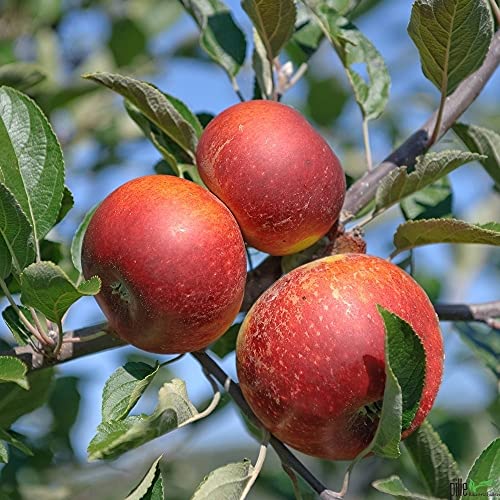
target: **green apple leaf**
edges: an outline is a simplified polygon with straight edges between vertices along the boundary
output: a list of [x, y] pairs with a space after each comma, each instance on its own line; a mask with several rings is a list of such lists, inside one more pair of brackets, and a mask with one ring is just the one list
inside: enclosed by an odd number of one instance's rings
[[141, 416], [130, 416], [120, 420], [113, 420], [101, 423], [97, 429], [97, 433], [88, 446], [89, 460], [94, 460], [108, 458], [114, 458], [127, 451], [143, 444], [188, 423], [198, 415], [198, 411], [189, 400], [184, 382], [177, 378], [163, 385], [159, 392], [159, 400], [156, 408], [151, 415]]
[[[0, 429], [0, 444], [6, 443], [16, 448], [28, 456], [33, 456], [33, 453], [29, 447], [27, 446], [17, 437], [18, 435], [12, 431], [9, 432], [1, 428]], [[3, 460], [3, 456], [1, 461], [8, 462], [8, 455], [7, 460]]]
[[4, 443], [5, 442], [0, 441], [0, 463], [8, 463], [9, 457], [8, 449]]
[[256, 29], [253, 29], [254, 49], [252, 57], [252, 66], [254, 70], [257, 83], [262, 97], [266, 99], [272, 99], [273, 95], [274, 82], [273, 63], [267, 56], [266, 49]]
[[395, 475], [385, 479], [380, 479], [373, 482], [372, 485], [374, 488], [381, 492], [395, 497], [399, 499], [403, 499], [408, 498], [419, 500], [435, 500], [435, 497], [432, 497], [414, 493], [409, 491], [399, 477]]
[[474, 463], [467, 476], [467, 483], [474, 482], [479, 493], [496, 492], [500, 491], [500, 438], [497, 438], [484, 449]]
[[269, 61], [273, 61], [278, 55], [283, 47], [289, 40], [293, 33], [296, 19], [296, 9], [293, 0], [242, 0], [242, 7], [251, 19], [260, 40], [265, 49], [266, 56]]
[[33, 232], [32, 228], [26, 216], [12, 194], [4, 184], [0, 183], [0, 279], [4, 279], [10, 274], [13, 269], [17, 275], [30, 263], [35, 259]]
[[48, 398], [54, 374], [52, 369], [45, 369], [29, 373], [27, 377], [30, 389], [26, 390], [14, 383], [0, 384], [0, 428], [8, 428], [19, 418], [23, 415], [31, 412], [44, 404]]
[[31, 265], [25, 269], [21, 275], [21, 300], [26, 306], [30, 306], [41, 312], [50, 320], [58, 323], [72, 304], [82, 296], [95, 295], [99, 292], [101, 281], [96, 275], [90, 279], [79, 284], [75, 285], [61, 268], [51, 262], [42, 261]]
[[408, 172], [408, 167], [404, 166], [398, 168], [389, 173], [380, 183], [377, 189], [375, 198], [376, 202], [375, 212], [379, 213], [406, 197], [417, 192], [443, 177], [462, 165], [469, 162], [479, 160], [481, 156], [473, 153], [449, 150], [436, 153], [429, 153], [424, 156], [418, 157], [413, 171]]
[[497, 189], [500, 190], [500, 134], [492, 130], [477, 126], [458, 123], [453, 126], [454, 131], [470, 151], [484, 155], [479, 161], [483, 166], [495, 182]]
[[463, 322], [459, 323], [455, 323], [454, 327], [458, 332], [463, 341], [486, 367], [489, 368], [498, 381], [500, 378], [500, 335], [494, 330], [482, 325], [474, 325], [470, 323]]
[[[20, 346], [24, 346], [28, 344], [32, 335], [21, 321], [18, 314], [10, 304], [2, 313], [4, 321], [14, 337], [16, 341]], [[31, 311], [27, 308], [21, 305], [17, 306], [28, 320], [28, 321], [32, 322], [32, 318]]]
[[29, 383], [26, 376], [27, 372], [27, 368], [26, 364], [16, 357], [10, 356], [0, 356], [0, 383], [12, 382], [15, 383], [25, 390], [29, 390]]
[[[146, 136], [162, 155], [168, 169], [167, 171], [163, 167], [155, 168], [156, 173], [165, 173], [169, 175], [175, 175], [182, 178], [188, 178], [199, 185], [204, 186], [204, 184], [195, 165], [193, 165], [193, 158], [188, 155], [179, 145], [164, 133], [135, 106], [130, 101], [125, 100], [125, 107], [129, 115], [141, 129]], [[202, 127], [196, 116], [196, 128], [201, 135]]]
[[236, 341], [240, 327], [241, 327], [241, 323], [236, 323], [227, 330], [222, 337], [221, 337], [208, 348], [221, 359], [222, 359], [229, 354], [235, 350], [236, 346]]
[[120, 67], [131, 65], [135, 62], [135, 59], [147, 53], [148, 38], [141, 25], [132, 18], [127, 17], [117, 16], [113, 21], [108, 46], [112, 53], [117, 66]]
[[60, 211], [64, 188], [64, 163], [61, 149], [53, 130], [40, 109], [29, 97], [11, 88], [4, 87], [0, 89], [0, 149], [2, 153], [2, 161], [0, 165], [0, 180], [14, 196], [33, 229], [34, 238], [39, 241], [49, 232], [56, 222]]
[[400, 207], [406, 220], [416, 220], [434, 218], [450, 218], [452, 215], [453, 193], [448, 177], [446, 176], [401, 200]]
[[[322, 30], [336, 51], [344, 66], [349, 81], [353, 89], [355, 98], [360, 108], [365, 120], [371, 120], [377, 118], [384, 110], [389, 96], [390, 82], [390, 77], [384, 61], [380, 54], [370, 41], [351, 23], [327, 3], [304, 0], [315, 15]], [[368, 76], [368, 81], [355, 69], [358, 64], [365, 64]]]
[[61, 202], [61, 206], [56, 220], [56, 224], [62, 221], [74, 205], [74, 198], [72, 193], [68, 187], [64, 185], [62, 201]]
[[297, 18], [295, 26], [295, 31], [286, 47], [287, 52], [291, 55], [293, 61], [298, 64], [307, 63], [312, 56], [318, 49], [324, 38], [324, 34], [321, 28], [304, 9], [300, 9], [298, 5]]
[[446, 95], [454, 91], [461, 81], [480, 67], [487, 53], [493, 34], [493, 21], [489, 8], [487, 0], [416, 0], [413, 4], [411, 18], [408, 27], [408, 32], [419, 52], [424, 75], [439, 89]]
[[218, 0], [180, 0], [185, 9], [191, 16], [197, 24], [200, 29], [200, 45], [210, 58], [225, 70], [232, 81], [244, 63], [246, 54], [246, 42], [244, 34], [234, 21], [230, 11], [222, 1]]
[[0, 86], [7, 86], [12, 87], [20, 91], [24, 91], [38, 84], [47, 78], [47, 74], [38, 64], [26, 62], [14, 62], [0, 66]]
[[240, 498], [245, 488], [253, 473], [253, 467], [250, 461], [246, 459], [241, 462], [231, 463], [214, 470], [207, 475], [196, 489], [190, 500], [234, 499]]
[[456, 219], [423, 219], [425, 220], [407, 221], [399, 226], [394, 236], [394, 244], [396, 248], [392, 255], [392, 257], [403, 251], [424, 245], [438, 243], [486, 244], [489, 245], [500, 246], [500, 223], [472, 224]]
[[92, 80], [120, 94], [132, 104], [163, 132], [169, 137], [194, 159], [198, 138], [201, 133], [201, 126], [196, 118], [181, 101], [165, 94], [149, 83], [121, 75], [102, 72], [84, 75], [84, 78]]
[[81, 274], [82, 272], [81, 256], [83, 240], [87, 229], [92, 217], [100, 204], [96, 204], [87, 212], [82, 221], [78, 227], [72, 240], [70, 249], [71, 253], [71, 258], [74, 266]]
[[422, 425], [411, 435], [404, 442], [405, 446], [411, 456], [416, 468], [424, 483], [429, 494], [439, 498], [448, 498], [449, 494], [450, 483], [455, 481], [462, 476], [457, 464], [447, 447], [441, 440], [438, 434], [432, 427], [428, 421], [424, 421]]
[[142, 479], [138, 486], [135, 487], [133, 491], [128, 494], [125, 500], [164, 500], [164, 493], [163, 482], [159, 463], [163, 456], [163, 454], [155, 460], [155, 461]]
[[362, 453], [362, 457], [372, 450], [375, 454], [389, 458], [397, 458], [400, 454], [399, 445], [402, 430], [408, 428], [412, 421], [418, 408], [423, 387], [425, 374], [425, 352], [419, 338], [408, 323], [389, 311], [380, 306], [376, 306], [384, 322], [386, 337], [386, 384], [379, 424], [375, 435], [369, 447]]
[[117, 420], [122, 420], [128, 415], [141, 396], [150, 384], [158, 371], [159, 367], [158, 363], [153, 366], [143, 362], [128, 362], [124, 366], [117, 369], [110, 377], [104, 386], [102, 400], [102, 421]]

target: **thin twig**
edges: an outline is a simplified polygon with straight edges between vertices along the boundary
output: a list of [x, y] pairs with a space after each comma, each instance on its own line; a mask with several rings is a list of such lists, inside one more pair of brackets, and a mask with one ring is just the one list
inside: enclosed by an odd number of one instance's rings
[[53, 344], [53, 342], [50, 338], [45, 332], [37, 313], [33, 307], [29, 307], [29, 310], [33, 318], [34, 324], [35, 322], [35, 327], [40, 334], [46, 344], [49, 345]]
[[[430, 136], [435, 127], [438, 111], [400, 146], [389, 155], [382, 163], [353, 184], [347, 192], [343, 209], [342, 224], [348, 221], [372, 200], [380, 182], [392, 170], [403, 165], [413, 165], [417, 157], [425, 152], [431, 145]], [[449, 97], [443, 111], [438, 139], [451, 128], [456, 121], [472, 103], [482, 90], [497, 68], [500, 62], [500, 31], [497, 31], [494, 36], [487, 55], [481, 67], [475, 72], [465, 79]]]
[[492, 328], [500, 330], [500, 300], [485, 303], [463, 304], [435, 304], [435, 309], [441, 321], [464, 321], [481, 322], [486, 324]]
[[[237, 383], [233, 381], [215, 361], [203, 351], [191, 353], [194, 358], [222, 385], [239, 407], [245, 414], [257, 427], [264, 428], [246, 402]], [[310, 472], [282, 442], [275, 437], [271, 435], [270, 440], [270, 444], [275, 450], [283, 464], [287, 465], [303, 478], [310, 486], [315, 491], [319, 494], [330, 491]]]

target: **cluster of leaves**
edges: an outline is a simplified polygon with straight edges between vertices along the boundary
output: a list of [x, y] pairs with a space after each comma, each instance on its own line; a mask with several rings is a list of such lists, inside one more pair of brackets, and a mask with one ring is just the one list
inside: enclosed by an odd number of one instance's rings
[[[85, 218], [72, 244], [73, 267], [65, 270], [44, 256], [49, 231], [64, 217], [73, 204], [71, 193], [64, 185], [64, 166], [61, 149], [49, 124], [35, 103], [17, 90], [5, 86], [0, 89], [0, 146], [5, 157], [0, 169], [0, 287], [12, 303], [2, 314], [19, 345], [30, 345], [48, 356], [56, 355], [63, 339], [62, 319], [70, 306], [81, 296], [97, 294], [100, 284], [97, 278], [82, 282], [79, 258], [81, 243], [90, 215]], [[299, 78], [322, 41], [327, 38], [340, 59], [362, 115], [364, 127], [383, 113], [389, 96], [390, 78], [381, 54], [352, 22], [357, 2], [338, 0], [306, 0], [298, 6], [291, 0], [243, 0], [242, 5], [253, 24], [255, 87], [254, 97], [277, 99]], [[450, 150], [427, 154], [412, 164], [398, 168], [381, 181], [372, 204], [369, 221], [398, 202], [407, 221], [394, 234], [394, 255], [421, 245], [446, 242], [500, 245], [500, 224], [475, 225], [451, 218], [451, 186], [446, 176], [461, 165], [479, 160], [496, 182], [500, 183], [500, 135], [476, 125], [456, 124], [454, 130], [471, 152]], [[159, 390], [157, 406], [150, 415], [129, 415], [161, 367], [144, 363], [128, 363], [116, 371], [107, 382], [103, 392], [102, 421], [88, 449], [90, 459], [112, 459], [159, 436], [204, 417], [208, 411], [199, 412], [189, 400], [184, 382], [174, 378]], [[408, 31], [419, 49], [424, 73], [440, 90], [443, 99], [482, 64], [492, 37], [492, 20], [486, 2], [416, 0]], [[182, 101], [143, 81], [113, 73], [93, 73], [85, 76], [125, 97], [126, 111], [163, 157], [155, 169], [201, 183], [194, 160], [197, 141], [211, 116], [194, 114]], [[420, 400], [425, 369], [425, 354], [417, 336], [408, 324], [386, 310], [380, 309], [386, 328], [386, 386], [378, 430], [371, 444], [352, 465], [371, 452], [386, 458], [398, 458], [401, 432], [410, 425]], [[246, 46], [245, 36], [222, 1], [181, 0], [182, 5], [200, 28], [200, 47], [225, 71], [241, 99], [236, 77], [245, 60]], [[428, 422], [405, 443], [426, 485], [426, 495], [410, 493], [397, 476], [375, 482], [375, 488], [398, 497], [446, 498], [450, 482], [461, 476], [457, 465]], [[215, 469], [200, 485], [192, 498], [241, 497], [257, 473], [248, 460]], [[1, 400], [17, 399], [31, 386], [30, 397], [40, 376], [26, 376], [26, 366], [16, 357], [0, 356], [0, 380], [8, 390]], [[498, 439], [481, 454], [468, 475], [476, 483], [499, 477], [496, 459], [500, 446]], [[159, 466], [160, 456], [128, 498], [163, 498], [163, 484]], [[2, 419], [0, 441], [30, 454], [18, 435], [8, 429], [15, 419]], [[284, 48], [295, 53], [302, 66], [295, 73], [278, 59]], [[221, 356], [233, 351], [236, 328], [212, 349]], [[124, 54], [119, 47], [127, 44], [114, 43], [116, 62], [133, 61], [138, 54]], [[15, 82], [23, 68], [4, 69], [2, 80]], [[37, 83], [42, 77], [32, 69], [17, 81]], [[121, 25], [116, 32], [140, 35], [134, 27]], [[24, 414], [42, 404], [31, 400], [31, 405], [20, 405]], [[0, 445], [0, 460], [7, 461], [7, 446]], [[357, 69], [359, 64], [366, 65], [367, 81]], [[12, 294], [19, 292], [22, 304], [16, 304]], [[217, 391], [208, 410], [218, 403]], [[441, 124], [437, 119], [436, 138]]]

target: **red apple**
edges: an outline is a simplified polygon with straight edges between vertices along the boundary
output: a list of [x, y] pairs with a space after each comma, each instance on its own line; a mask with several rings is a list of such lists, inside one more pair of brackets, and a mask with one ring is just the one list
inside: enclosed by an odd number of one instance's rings
[[82, 248], [82, 265], [85, 278], [98, 274], [102, 281], [101, 291], [96, 297], [113, 330], [124, 340], [144, 350], [159, 353], [182, 353], [203, 349], [223, 334], [237, 316], [243, 298], [246, 273], [246, 259], [244, 243], [238, 225], [230, 212], [218, 199], [205, 189], [189, 181], [166, 175], [151, 175], [132, 180], [117, 189], [104, 200], [93, 216], [86, 232]]
[[288, 106], [272, 101], [255, 100], [235, 105], [227, 109], [210, 122], [201, 137], [197, 150], [197, 163], [200, 174], [207, 187], [228, 206], [236, 218], [248, 243], [255, 248], [274, 255], [283, 255], [297, 252], [308, 247], [324, 236], [338, 219], [345, 195], [345, 177], [338, 159], [326, 142], [300, 114]]
[[237, 371], [243, 394], [256, 415], [275, 436], [296, 449], [313, 456], [334, 460], [352, 460], [370, 443], [379, 421], [365, 411], [382, 400], [385, 383], [385, 331], [383, 321], [377, 309], [378, 304], [399, 316], [410, 324], [423, 343], [427, 361], [425, 379], [420, 406], [411, 425], [403, 434], [404, 439], [421, 424], [433, 405], [441, 381], [443, 362], [443, 346], [438, 320], [432, 305], [422, 288], [407, 274], [398, 267], [382, 259], [361, 254], [346, 254], [324, 258], [298, 268], [281, 278], [258, 299], [248, 314], [241, 328], [237, 343]]

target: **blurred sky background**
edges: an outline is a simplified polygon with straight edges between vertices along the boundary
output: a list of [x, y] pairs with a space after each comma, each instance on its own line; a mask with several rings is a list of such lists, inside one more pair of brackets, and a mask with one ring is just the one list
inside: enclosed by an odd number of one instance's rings
[[[381, 160], [392, 150], [394, 140], [399, 141], [424, 122], [438, 103], [438, 92], [421, 73], [417, 52], [406, 32], [412, 2], [405, 0], [387, 0], [356, 20], [356, 24], [375, 45], [386, 60], [392, 80], [391, 94], [387, 110], [390, 120], [371, 122], [371, 139], [375, 163]], [[103, 152], [90, 133], [81, 141], [67, 141], [77, 132], [78, 123], [66, 108], [58, 109], [51, 114], [51, 120], [65, 148], [67, 183], [75, 197], [75, 207], [65, 221], [57, 228], [52, 237], [69, 241], [84, 213], [122, 183], [138, 176], [152, 173], [160, 154], [146, 141], [141, 139], [124, 110], [121, 97], [111, 97], [118, 117], [131, 131], [130, 139], [119, 145], [113, 167], [91, 170]], [[170, 28], [149, 40], [148, 49], [154, 61], [140, 77], [153, 82], [163, 90], [181, 99], [195, 112], [205, 111], [216, 114], [238, 101], [224, 72], [216, 64], [172, 53], [183, 41], [197, 36], [197, 28], [191, 18], [183, 13]], [[500, 254], [492, 257], [492, 249], [474, 245], [462, 246], [435, 245], [415, 250], [416, 267], [427, 279], [438, 278], [443, 284], [440, 301], [479, 302], [498, 299]], [[81, 72], [111, 69], [102, 53], [111, 35], [111, 11], [121, 8], [118, 2], [82, 4], [76, 0], [63, 0], [66, 12], [58, 24], [59, 58], [62, 63], [55, 78], [62, 82], [75, 78], [75, 59]], [[462, 415], [470, 414], [490, 404], [495, 397], [495, 383], [484, 367], [477, 362], [448, 325], [443, 324], [446, 347], [446, 360], [444, 380], [436, 405]], [[60, 367], [60, 374], [81, 376], [79, 386], [82, 399], [78, 419], [71, 433], [74, 448], [82, 461], [86, 460], [86, 448], [100, 421], [100, 404], [103, 385], [110, 374], [129, 356], [138, 353], [131, 347], [82, 358]], [[492, 192], [493, 181], [478, 164], [471, 164], [450, 174], [454, 195], [454, 215], [471, 222], [485, 222], [498, 218], [500, 211], [499, 195]], [[333, 127], [319, 127], [349, 172], [359, 172], [363, 165], [360, 111], [350, 97]], [[257, 451], [255, 443], [246, 431], [236, 411], [230, 405], [203, 426], [203, 432], [195, 431], [196, 439], [189, 439], [189, 448], [221, 448], [235, 442]], [[369, 253], [385, 257], [390, 253], [393, 231], [403, 219], [396, 207], [366, 228]], [[471, 121], [480, 116], [483, 125], [498, 129], [500, 74], [496, 73], [463, 121]], [[317, 81], [327, 81], [331, 76], [343, 92], [349, 92], [345, 78], [336, 56], [326, 42], [312, 60], [311, 72]], [[175, 375], [186, 380], [189, 392], [196, 403], [209, 397], [210, 390], [195, 361], [187, 356], [170, 368]], [[84, 298], [71, 309], [66, 325], [68, 329], [91, 325], [104, 319], [93, 298]], [[304, 79], [284, 96], [283, 102], [308, 111], [311, 89]], [[47, 415], [41, 410], [20, 419], [17, 427], [20, 431], [33, 434]], [[238, 78], [243, 94], [250, 99], [253, 85], [253, 74], [248, 59]], [[226, 0], [239, 24], [251, 40], [251, 24], [236, 0]], [[33, 58], [33, 42], [26, 36], [16, 43], [16, 57], [28, 60]], [[160, 448], [173, 449], [187, 437], [188, 430], [161, 440]], [[139, 410], [152, 409], [155, 394], [149, 393], [139, 405]], [[454, 134], [448, 134], [442, 144], [448, 148], [461, 147]], [[235, 377], [234, 356], [224, 360], [223, 367]], [[174, 10], [174, 0], [165, 0], [162, 8]], [[98, 123], [100, 114], [86, 119]], [[397, 133], [391, 133], [391, 122], [396, 123]], [[326, 99], [321, 106], [329, 107]]]

